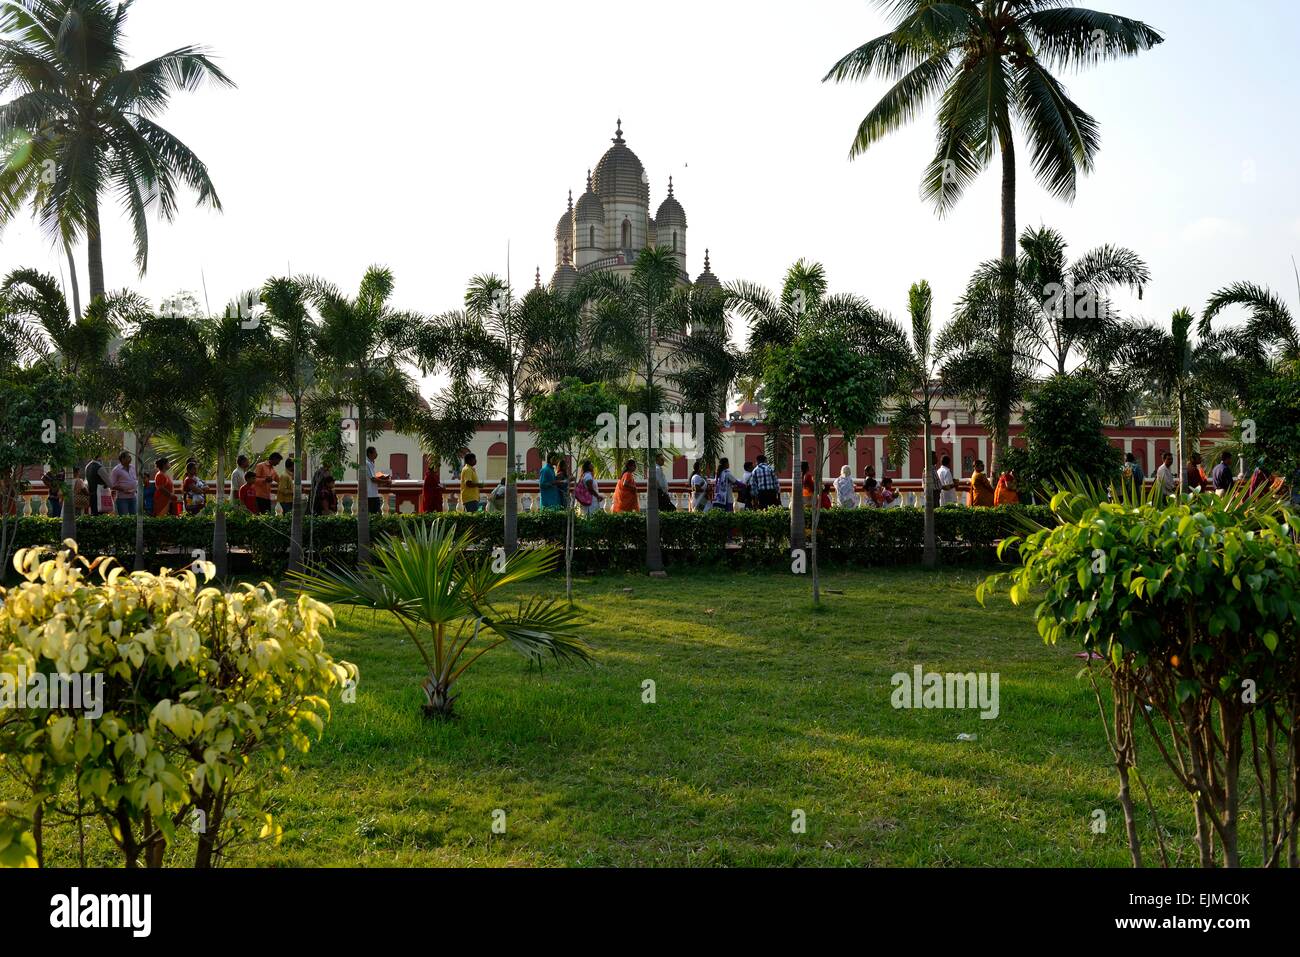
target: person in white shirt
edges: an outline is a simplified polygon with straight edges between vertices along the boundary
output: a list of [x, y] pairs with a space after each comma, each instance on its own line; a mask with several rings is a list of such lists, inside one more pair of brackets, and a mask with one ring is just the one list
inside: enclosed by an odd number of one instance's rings
[[1165, 452], [1162, 463], [1156, 474], [1156, 484], [1166, 496], [1176, 495], [1178, 490], [1178, 478], [1177, 471], [1174, 467], [1174, 457], [1172, 452]]
[[728, 511], [734, 511], [732, 492], [735, 481], [734, 476], [729, 467], [729, 460], [725, 456], [719, 460], [719, 470], [715, 480], [715, 494], [712, 507]]
[[239, 455], [237, 459], [237, 465], [232, 471], [230, 479], [231, 497], [237, 500], [238, 495], [246, 480], [246, 473], [250, 463], [247, 455]]
[[951, 457], [946, 455], [942, 457], [940, 467], [935, 472], [940, 494], [939, 505], [949, 505], [957, 503], [956, 482], [951, 467]]
[[835, 483], [838, 506], [846, 508], [854, 508], [857, 504], [854, 481], [851, 469], [848, 465], [843, 465], [840, 476]]
[[708, 497], [708, 480], [702, 473], [702, 461], [696, 460], [690, 481], [691, 493], [691, 512], [702, 512], [708, 510], [710, 504]]

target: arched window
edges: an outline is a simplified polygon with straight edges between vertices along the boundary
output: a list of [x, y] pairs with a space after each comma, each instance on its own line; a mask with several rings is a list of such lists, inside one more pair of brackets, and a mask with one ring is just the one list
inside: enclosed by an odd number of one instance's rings
[[594, 248], [595, 244], [594, 226], [589, 226], [589, 247]]
[[675, 254], [678, 250], [678, 244], [677, 231], [674, 230], [672, 236], [672, 250]]
[[626, 249], [630, 249], [632, 244], [631, 236], [632, 232], [630, 220], [625, 217], [622, 226], [622, 248]]

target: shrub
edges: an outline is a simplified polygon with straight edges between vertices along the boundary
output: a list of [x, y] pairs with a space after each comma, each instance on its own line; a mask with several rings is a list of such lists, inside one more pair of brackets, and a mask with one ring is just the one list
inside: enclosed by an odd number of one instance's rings
[[1024, 434], [1028, 448], [1014, 459], [1022, 488], [1035, 492], [1072, 474], [1105, 485], [1114, 479], [1121, 467], [1123, 455], [1105, 436], [1103, 419], [1097, 404], [1095, 387], [1081, 378], [1067, 375], [1053, 377], [1039, 384], [1030, 397], [1024, 416]]
[[[1300, 555], [1294, 540], [1297, 519], [1274, 500], [1208, 496], [1168, 500], [1151, 495], [1108, 502], [1078, 486], [1055, 494], [1051, 505], [1061, 524], [1034, 532], [1020, 542], [1009, 538], [1001, 547], [1017, 549], [1024, 564], [979, 586], [978, 599], [1006, 583], [1013, 603], [1025, 602], [1039, 586], [1047, 589], [1035, 612], [1039, 634], [1053, 645], [1065, 639], [1078, 645], [1087, 658], [1104, 729], [1115, 760], [1133, 863], [1141, 867], [1141, 850], [1129, 781], [1139, 759], [1134, 724], [1140, 719], [1160, 755], [1192, 799], [1200, 865], [1239, 865], [1240, 777], [1244, 763], [1256, 777], [1263, 863], [1273, 867], [1289, 848], [1290, 866], [1298, 866], [1295, 831], [1300, 823], [1296, 723], [1300, 699]], [[1097, 684], [1098, 672], [1112, 692], [1109, 717]], [[1165, 866], [1171, 861], [1158, 820], [1154, 827]]]
[[[677, 564], [717, 564], [730, 560], [749, 568], [789, 563], [789, 511], [782, 508], [762, 511], [661, 512], [661, 542], [665, 560]], [[887, 509], [831, 509], [822, 513], [818, 545], [824, 558], [834, 562], [865, 566], [921, 562], [923, 511], [911, 508]], [[1014, 506], [990, 509], [947, 507], [936, 510], [936, 533], [943, 560], [951, 563], [992, 562], [997, 541], [1021, 530], [1024, 515], [1042, 522], [1052, 521], [1049, 508], [1037, 506]], [[590, 568], [632, 569], [644, 561], [645, 514], [600, 512], [574, 522], [575, 555]], [[228, 522], [229, 546], [247, 555], [242, 569], [237, 555], [231, 568], [251, 574], [281, 576], [287, 566], [290, 518], [283, 516], [257, 516], [237, 511]], [[196, 549], [204, 552], [211, 547], [212, 519], [201, 517], [145, 518], [145, 541], [151, 567], [186, 564]], [[504, 544], [500, 514], [455, 512], [406, 516], [371, 516], [374, 535], [398, 533], [403, 522], [422, 524], [438, 519], [475, 536], [475, 547], [491, 549]], [[350, 516], [327, 516], [304, 522], [304, 549], [311, 547], [314, 563], [355, 564], [357, 526]], [[78, 542], [82, 554], [129, 559], [134, 551], [134, 517], [100, 516], [78, 520]], [[518, 539], [524, 548], [565, 542], [565, 513], [557, 510], [520, 513]], [[27, 517], [18, 520], [18, 546], [51, 546], [57, 543], [61, 527], [57, 519]]]
[[[51, 557], [44, 549], [25, 549], [14, 557], [22, 582], [0, 593], [0, 678], [11, 693], [0, 699], [0, 767], [20, 784], [24, 797], [0, 808], [0, 865], [40, 865], [52, 821], [100, 820], [128, 866], [161, 866], [190, 830], [197, 835], [194, 866], [210, 866], [254, 818], [248, 809], [261, 810], [258, 776], [251, 773], [261, 756], [281, 763], [288, 748], [306, 751], [331, 715], [327, 694], [357, 679], [356, 667], [325, 654], [320, 630], [334, 621], [329, 607], [303, 595], [292, 602], [278, 597], [269, 585], [246, 585], [230, 593], [201, 585], [194, 571], [126, 574], [111, 559], [89, 562], [69, 546]], [[12, 694], [36, 674], [47, 685], [56, 674], [89, 685], [94, 694], [24, 702]], [[270, 814], [261, 815], [260, 837], [279, 838], [280, 827]], [[198, 572], [210, 578], [213, 566], [204, 563]]]

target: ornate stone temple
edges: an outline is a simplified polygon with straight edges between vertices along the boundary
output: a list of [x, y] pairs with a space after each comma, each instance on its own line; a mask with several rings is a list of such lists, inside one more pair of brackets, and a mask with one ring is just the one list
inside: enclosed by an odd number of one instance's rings
[[[570, 191], [567, 210], [560, 218], [555, 229], [556, 265], [551, 281], [552, 289], [571, 289], [580, 274], [599, 269], [630, 272], [641, 249], [662, 245], [672, 250], [678, 260], [681, 284], [692, 285], [687, 258], [687, 218], [669, 176], [666, 195], [652, 218], [650, 214], [650, 181], [643, 164], [625, 142], [620, 119], [610, 148], [587, 174], [586, 189], [575, 203]], [[721, 285], [710, 269], [709, 256], [706, 249], [703, 271], [697, 277], [694, 284], [716, 287]]]

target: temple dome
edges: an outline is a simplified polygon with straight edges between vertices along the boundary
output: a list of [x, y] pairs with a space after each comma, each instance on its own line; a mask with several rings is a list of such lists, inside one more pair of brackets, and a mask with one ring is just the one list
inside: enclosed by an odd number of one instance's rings
[[570, 190], [568, 201], [568, 208], [557, 223], [555, 233], [555, 238], [557, 242], [569, 242], [571, 239], [574, 213], [574, 209], [572, 197], [572, 193]]
[[660, 205], [654, 219], [658, 227], [670, 226], [677, 226], [684, 229], [687, 225], [684, 209], [674, 196], [672, 180], [670, 176], [667, 196]]
[[592, 173], [588, 170], [587, 190], [579, 199], [574, 210], [574, 215], [577, 222], [604, 223], [604, 208], [600, 199], [593, 190]]
[[712, 272], [710, 266], [709, 250], [705, 249], [704, 270], [697, 278], [694, 285], [696, 289], [715, 290], [721, 290], [722, 287], [720, 282]]
[[648, 205], [649, 191], [644, 168], [636, 154], [628, 148], [623, 138], [620, 119], [612, 145], [602, 157], [595, 168], [593, 180], [594, 191], [603, 203], [609, 203], [615, 199], [638, 200]]

